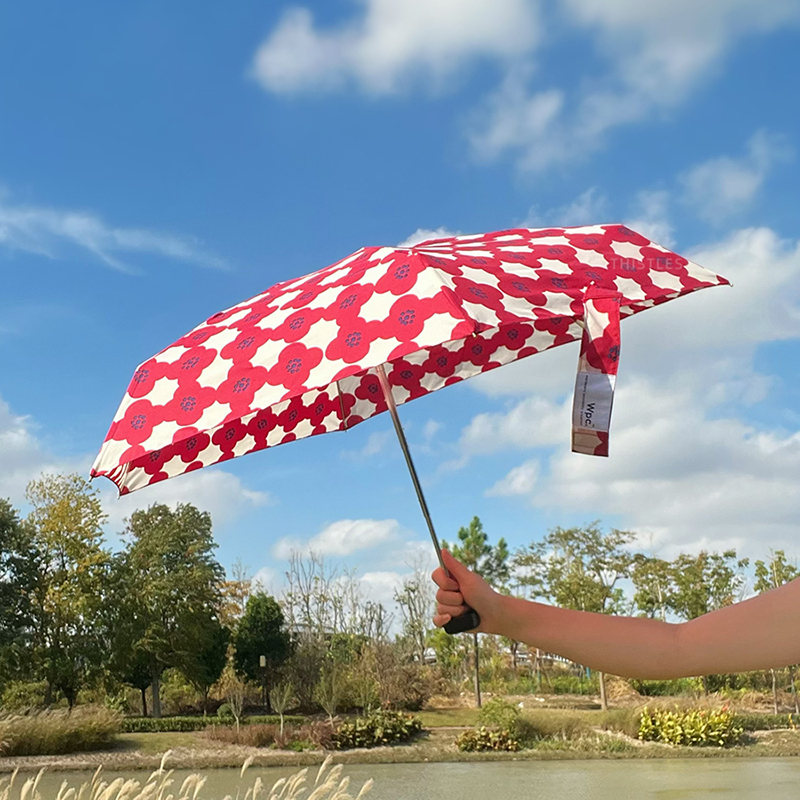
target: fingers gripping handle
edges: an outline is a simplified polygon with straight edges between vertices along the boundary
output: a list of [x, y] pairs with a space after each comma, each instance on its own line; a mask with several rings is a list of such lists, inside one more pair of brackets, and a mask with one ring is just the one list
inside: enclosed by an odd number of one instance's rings
[[452, 635], [473, 630], [479, 626], [481, 621], [479, 614], [473, 609], [467, 606], [467, 610], [462, 614], [457, 617], [452, 618], [449, 622], [444, 625], [445, 632]]
[[[452, 617], [443, 627], [445, 632], [452, 635], [473, 630], [479, 626], [481, 622], [480, 614], [467, 605], [464, 613], [456, 617]], [[440, 565], [448, 577], [452, 577], [452, 575], [445, 565], [439, 549], [438, 553]]]

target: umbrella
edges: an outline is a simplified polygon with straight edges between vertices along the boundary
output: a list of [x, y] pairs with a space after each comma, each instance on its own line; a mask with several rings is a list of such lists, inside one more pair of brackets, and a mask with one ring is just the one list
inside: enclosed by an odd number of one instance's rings
[[[572, 450], [582, 453], [607, 456], [612, 402], [620, 350], [619, 320], [692, 291], [729, 282], [620, 224], [573, 228], [519, 229], [430, 240], [410, 247], [366, 247], [317, 272], [277, 284], [258, 295], [213, 316], [144, 363], [135, 372], [90, 474], [110, 478], [124, 494], [181, 474], [299, 438], [349, 428], [387, 409], [390, 413], [440, 562], [439, 544], [395, 406], [454, 383], [555, 346], [582, 339], [573, 409]], [[447, 623], [450, 633], [477, 627], [477, 616], [474, 611]]]

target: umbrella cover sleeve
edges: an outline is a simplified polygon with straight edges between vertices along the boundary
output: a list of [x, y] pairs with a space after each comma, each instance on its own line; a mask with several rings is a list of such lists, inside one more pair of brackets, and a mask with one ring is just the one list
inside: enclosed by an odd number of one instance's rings
[[621, 298], [620, 294], [589, 288], [584, 300], [584, 327], [573, 404], [572, 431], [572, 452], [608, 457], [611, 414], [620, 350], [620, 306]]

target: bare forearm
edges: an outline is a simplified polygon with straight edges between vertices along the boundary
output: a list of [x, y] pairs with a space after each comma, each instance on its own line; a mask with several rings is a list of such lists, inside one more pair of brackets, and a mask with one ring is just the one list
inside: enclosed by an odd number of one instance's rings
[[721, 672], [737, 672], [783, 666], [800, 662], [800, 583], [796, 583], [706, 615], [686, 623], [672, 624], [650, 619], [612, 616], [563, 609], [510, 597], [503, 598], [498, 632], [546, 651], [558, 654], [589, 667], [625, 677], [664, 679]]
[[611, 616], [564, 609], [497, 594], [485, 580], [443, 550], [449, 574], [441, 567], [434, 571], [433, 578], [439, 587], [434, 622], [439, 627], [463, 613], [467, 604], [481, 615], [480, 631], [499, 634], [565, 657], [591, 668], [626, 677], [653, 678], [671, 678], [719, 673], [729, 673], [785, 666], [800, 663], [800, 578], [758, 596], [680, 624], [670, 624], [653, 619]]
[[651, 619], [620, 617], [570, 610], [505, 596], [501, 627], [498, 633], [548, 652], [557, 654], [588, 667], [624, 677], [655, 678], [677, 677], [681, 673], [679, 661], [675, 657], [678, 626]]

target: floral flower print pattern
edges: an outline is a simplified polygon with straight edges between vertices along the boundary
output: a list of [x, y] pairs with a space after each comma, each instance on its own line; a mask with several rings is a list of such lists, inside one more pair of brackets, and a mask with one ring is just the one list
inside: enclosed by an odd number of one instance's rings
[[697, 289], [724, 284], [725, 280], [620, 224], [577, 228], [513, 229], [476, 236], [459, 236], [423, 242], [410, 248], [367, 247], [313, 274], [279, 283], [240, 304], [215, 314], [137, 369], [91, 473], [110, 477], [123, 492], [301, 436], [345, 429], [386, 409], [374, 369], [383, 362], [400, 403], [500, 365], [581, 338], [585, 297], [590, 288], [619, 293], [621, 318]]

